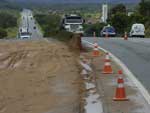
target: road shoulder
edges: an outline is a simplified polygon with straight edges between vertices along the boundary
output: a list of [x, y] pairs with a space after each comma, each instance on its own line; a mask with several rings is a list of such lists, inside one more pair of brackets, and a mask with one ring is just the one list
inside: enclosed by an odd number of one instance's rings
[[[120, 68], [121, 69], [115, 62], [112, 62], [112, 66], [115, 73], [114, 74], [106, 75], [101, 73], [104, 63], [104, 59], [105, 55], [103, 51], [100, 52], [102, 52], [101, 57], [96, 58], [92, 58], [92, 62], [93, 68], [95, 72], [94, 72], [96, 76], [97, 79], [96, 80], [98, 90], [100, 95], [101, 95], [101, 99], [103, 104], [104, 112], [117, 113], [148, 113], [150, 109], [149, 106], [149, 105], [141, 93], [138, 88], [129, 77], [125, 74], [124, 75], [125, 85], [127, 96], [129, 100], [130, 101], [119, 102], [113, 101], [113, 98], [115, 94], [115, 92], [117, 85], [117, 76], [118, 76], [117, 72]], [[89, 53], [85, 53], [88, 54], [90, 57], [92, 53], [90, 51]]]

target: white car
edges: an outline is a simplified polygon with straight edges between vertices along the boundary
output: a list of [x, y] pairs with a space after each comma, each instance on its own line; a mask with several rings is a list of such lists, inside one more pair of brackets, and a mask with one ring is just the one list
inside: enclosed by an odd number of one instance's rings
[[140, 23], [135, 23], [137, 24], [133, 24], [130, 32], [130, 36], [133, 37], [145, 37], [145, 29], [144, 25]]
[[26, 32], [20, 34], [20, 39], [30, 39], [31, 38], [31, 34], [27, 32], [25, 33]]

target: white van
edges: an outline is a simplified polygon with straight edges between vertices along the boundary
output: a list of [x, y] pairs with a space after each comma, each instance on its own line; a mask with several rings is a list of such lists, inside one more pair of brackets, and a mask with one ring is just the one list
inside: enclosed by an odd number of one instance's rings
[[133, 24], [130, 32], [130, 36], [133, 37], [145, 37], [145, 28], [143, 24], [137, 23], [135, 24]]

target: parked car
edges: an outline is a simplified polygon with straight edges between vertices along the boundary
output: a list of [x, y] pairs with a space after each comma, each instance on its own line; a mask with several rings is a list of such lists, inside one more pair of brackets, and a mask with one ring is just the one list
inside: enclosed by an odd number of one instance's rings
[[114, 37], [115, 35], [116, 37], [116, 31], [114, 27], [109, 25], [108, 26], [104, 26], [101, 32], [101, 36], [103, 37], [107, 35], [110, 36]]
[[135, 23], [137, 24], [133, 24], [130, 32], [130, 37], [145, 37], [145, 26], [144, 25], [140, 23]]

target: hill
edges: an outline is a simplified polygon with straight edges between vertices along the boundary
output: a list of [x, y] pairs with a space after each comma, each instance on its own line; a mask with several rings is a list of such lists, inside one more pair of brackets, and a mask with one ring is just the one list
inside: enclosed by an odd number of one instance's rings
[[6, 0], [0, 0], [0, 9], [19, 9], [19, 6], [15, 3], [10, 2], [12, 1]]

